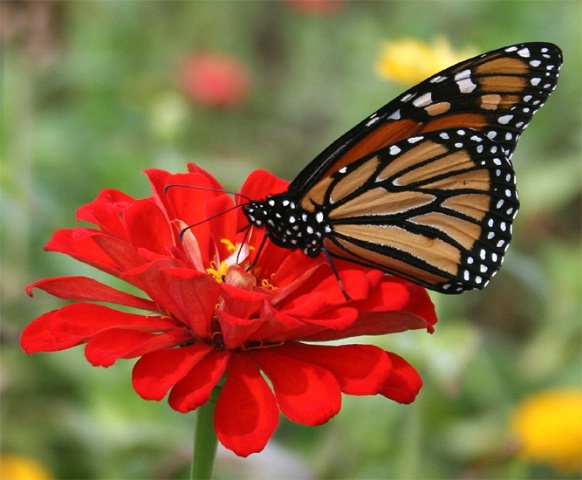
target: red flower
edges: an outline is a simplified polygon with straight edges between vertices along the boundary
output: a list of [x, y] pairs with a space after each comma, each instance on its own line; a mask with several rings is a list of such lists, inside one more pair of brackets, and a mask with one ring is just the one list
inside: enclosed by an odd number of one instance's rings
[[304, 14], [321, 15], [331, 15], [339, 12], [344, 6], [346, 0], [288, 0], [288, 3], [297, 11]]
[[[36, 287], [56, 296], [77, 301], [36, 318], [23, 332], [21, 344], [26, 353], [57, 351], [85, 343], [85, 354], [91, 365], [108, 367], [121, 358], [141, 357], [133, 369], [133, 385], [140, 397], [159, 401], [169, 392], [169, 405], [180, 412], [188, 412], [207, 402], [213, 389], [226, 377], [215, 411], [215, 427], [219, 441], [242, 457], [262, 450], [277, 426], [280, 411], [293, 421], [308, 425], [321, 425], [339, 412], [342, 393], [357, 395], [380, 394], [402, 403], [412, 402], [423, 383], [415, 370], [403, 358], [372, 345], [315, 345], [310, 342], [341, 339], [359, 335], [375, 335], [425, 328], [430, 332], [436, 319], [432, 303], [424, 289], [409, 282], [342, 261], [335, 261], [352, 299], [347, 302], [326, 259], [310, 259], [298, 251], [284, 250], [268, 242], [252, 271], [248, 271], [264, 232], [240, 232], [247, 220], [228, 195], [208, 189], [221, 189], [217, 181], [199, 168], [191, 165], [187, 174], [172, 175], [160, 170], [147, 171], [154, 195], [139, 201], [115, 190], [104, 190], [95, 201], [79, 209], [77, 218], [98, 225], [98, 229], [83, 227], [57, 231], [45, 249], [64, 253], [126, 281], [146, 294], [143, 298], [128, 294], [86, 277], [77, 276], [43, 279], [27, 287], [29, 293]], [[260, 170], [250, 176], [241, 190], [244, 195], [257, 199], [286, 189], [286, 183]], [[145, 313], [129, 313], [87, 301], [110, 303], [141, 310]], [[179, 233], [186, 225], [194, 225], [179, 239]], [[180, 185], [163, 192], [168, 184]]]
[[189, 99], [196, 103], [210, 107], [231, 107], [239, 105], [248, 97], [251, 87], [251, 75], [246, 66], [238, 60], [224, 54], [207, 52], [194, 55], [186, 59], [181, 66], [178, 79], [180, 88]]

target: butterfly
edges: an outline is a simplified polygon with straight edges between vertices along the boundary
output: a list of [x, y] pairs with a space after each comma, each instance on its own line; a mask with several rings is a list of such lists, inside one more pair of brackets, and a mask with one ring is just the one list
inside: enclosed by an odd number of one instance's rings
[[335, 257], [378, 269], [439, 292], [452, 294], [485, 287], [501, 266], [512, 235], [512, 224], [519, 206], [514, 169], [510, 160], [520, 135], [556, 86], [563, 55], [559, 47], [548, 43], [523, 43], [488, 52], [452, 66], [416, 85], [369, 116], [326, 148], [291, 182], [286, 192], [269, 196], [262, 201], [251, 201], [241, 206], [251, 226], [266, 229], [265, 237], [280, 247], [301, 250], [310, 257], [325, 254], [342, 285], [333, 261]]

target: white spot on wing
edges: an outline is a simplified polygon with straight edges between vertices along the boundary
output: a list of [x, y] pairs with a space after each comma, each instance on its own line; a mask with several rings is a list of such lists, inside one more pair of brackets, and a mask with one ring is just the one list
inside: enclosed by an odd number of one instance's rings
[[391, 120], [399, 120], [401, 117], [401, 113], [399, 109], [398, 109], [389, 116], [387, 118]]
[[392, 155], [396, 155], [401, 152], [401, 150], [398, 146], [394, 145], [392, 145], [389, 149], [389, 153]]
[[432, 104], [432, 97], [431, 92], [428, 92], [423, 95], [422, 95], [413, 101], [413, 105], [417, 107], [423, 107]]
[[471, 71], [468, 69], [460, 72], [455, 75], [455, 81], [457, 84], [461, 93], [470, 93], [475, 90], [478, 86], [470, 79]]

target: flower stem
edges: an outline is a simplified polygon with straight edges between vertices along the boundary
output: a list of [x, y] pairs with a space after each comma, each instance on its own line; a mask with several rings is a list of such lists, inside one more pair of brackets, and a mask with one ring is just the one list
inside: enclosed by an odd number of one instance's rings
[[197, 409], [194, 440], [194, 446], [191, 473], [191, 480], [208, 480], [212, 478], [213, 470], [217, 448], [217, 439], [214, 427], [214, 415], [216, 403], [220, 388], [215, 388], [208, 402]]

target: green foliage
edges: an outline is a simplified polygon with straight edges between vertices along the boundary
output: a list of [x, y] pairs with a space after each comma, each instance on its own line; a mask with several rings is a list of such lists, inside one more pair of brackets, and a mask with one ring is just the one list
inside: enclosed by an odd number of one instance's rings
[[[261, 167], [290, 179], [332, 140], [404, 89], [380, 80], [373, 71], [382, 42], [408, 36], [427, 41], [444, 35], [457, 47], [474, 46], [479, 52], [522, 41], [551, 41], [564, 48], [565, 64], [558, 88], [521, 140], [514, 158], [523, 204], [505, 267], [486, 291], [455, 297], [434, 296], [440, 320], [435, 334], [409, 333], [374, 341], [412, 361], [426, 382], [415, 405], [401, 406], [380, 398], [346, 398], [340, 416], [317, 430], [283, 422], [274, 440], [297, 454], [319, 478], [561, 478], [557, 472], [527, 466], [513, 458], [507, 421], [516, 402], [541, 389], [559, 385], [581, 385], [580, 270], [580, 205], [581, 7], [578, 2], [558, 1], [519, 2], [431, 1], [349, 2], [332, 15], [299, 14], [288, 2], [143, 2], [119, 1], [47, 2], [50, 21], [41, 41], [32, 37], [34, 17], [24, 9], [17, 9], [31, 28], [4, 41], [2, 70], [1, 179], [2, 223], [2, 450], [27, 454], [45, 463], [57, 478], [179, 478], [187, 474], [194, 417], [175, 413], [164, 403], [143, 402], [131, 389], [130, 362], [104, 370], [89, 367], [80, 350], [28, 357], [18, 347], [19, 332], [32, 318], [62, 304], [39, 293], [33, 302], [24, 293], [25, 285], [39, 278], [83, 273], [81, 265], [41, 250], [53, 231], [74, 226], [74, 211], [104, 188], [117, 188], [137, 197], [148, 195], [147, 181], [139, 172], [152, 167], [179, 172], [191, 161], [210, 171], [228, 188], [238, 188], [249, 171]], [[177, 88], [177, 70], [184, 58], [200, 50], [220, 51], [236, 57], [253, 71], [252, 96], [238, 108], [215, 110], [190, 103]]]

